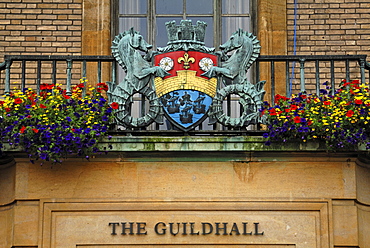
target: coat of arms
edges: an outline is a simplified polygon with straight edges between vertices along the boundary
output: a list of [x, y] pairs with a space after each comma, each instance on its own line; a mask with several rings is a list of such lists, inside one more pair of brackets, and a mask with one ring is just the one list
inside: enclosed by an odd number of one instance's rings
[[[116, 114], [117, 121], [126, 127], [130, 128], [145, 127], [154, 122], [163, 124], [163, 115], [174, 126], [178, 129], [185, 131], [193, 129], [207, 118], [211, 124], [218, 122], [225, 126], [238, 128], [264, 122], [259, 112], [262, 107], [264, 92], [263, 87], [265, 80], [252, 85], [247, 79], [247, 71], [259, 55], [260, 49], [259, 42], [253, 34], [240, 30], [236, 31], [225, 44], [220, 46], [221, 52], [216, 52], [214, 48], [205, 47], [204, 42], [206, 23], [199, 21], [194, 26], [190, 20], [182, 20], [179, 26], [174, 21], [166, 23], [166, 27], [169, 40], [166, 47], [158, 48], [156, 52], [147, 52], [151, 47], [138, 32], [132, 29], [117, 36], [113, 42], [112, 52], [117, 61], [126, 70], [126, 76], [118, 86], [111, 85], [108, 93], [111, 101], [119, 104]], [[231, 94], [239, 95], [239, 100], [242, 110], [239, 117], [228, 116], [223, 110], [223, 101]], [[146, 114], [140, 117], [134, 117], [131, 112], [131, 105], [134, 94], [142, 94], [146, 99], [149, 105]], [[233, 51], [232, 55], [227, 55]]]

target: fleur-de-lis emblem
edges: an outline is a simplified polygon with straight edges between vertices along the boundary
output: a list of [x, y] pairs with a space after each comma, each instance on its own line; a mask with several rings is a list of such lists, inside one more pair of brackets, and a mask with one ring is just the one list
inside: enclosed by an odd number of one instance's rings
[[178, 59], [178, 63], [180, 63], [181, 65], [182, 61], [184, 65], [183, 66], [184, 69], [186, 70], [190, 68], [190, 63], [194, 63], [195, 61], [196, 60], [192, 57], [189, 57], [189, 54], [187, 53], [185, 53], [183, 57], [179, 57]]

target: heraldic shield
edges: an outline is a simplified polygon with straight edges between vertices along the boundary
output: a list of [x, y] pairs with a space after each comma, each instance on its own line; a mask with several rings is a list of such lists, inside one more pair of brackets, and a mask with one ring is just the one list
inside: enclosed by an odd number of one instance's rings
[[[233, 33], [229, 40], [220, 46], [220, 51], [205, 46], [204, 40], [205, 36], [206, 23], [198, 20], [195, 26], [190, 20], [182, 20], [178, 26], [175, 21], [167, 22], [166, 26], [168, 38], [167, 47], [159, 48], [153, 53], [148, 51], [152, 46], [145, 42], [141, 34], [132, 28], [115, 37], [112, 47], [112, 54], [127, 74], [119, 85], [111, 84], [107, 93], [110, 102], [114, 102], [117, 107], [115, 113], [117, 122], [128, 128], [136, 128], [147, 127], [154, 122], [163, 125], [163, 114], [172, 125], [166, 128], [174, 127], [185, 132], [194, 129], [209, 116], [210, 124], [219, 123], [223, 126], [233, 128], [244, 128], [251, 124], [264, 123], [265, 119], [259, 112], [263, 105], [264, 89], [265, 80], [254, 84], [248, 82], [247, 71], [258, 57], [260, 52], [260, 46], [256, 36], [240, 29]], [[241, 109], [239, 117], [233, 117], [223, 111], [223, 101], [233, 94], [239, 96], [239, 102]], [[147, 112], [135, 118], [132, 113], [132, 102], [135, 94], [141, 94], [149, 104]]]
[[195, 51], [175, 51], [159, 54], [154, 57], [154, 64], [162, 68], [171, 75], [163, 78], [157, 77], [154, 79], [155, 91], [160, 100], [167, 118], [170, 122], [178, 128], [185, 131], [189, 130], [203, 121], [206, 117], [216, 93], [217, 87], [217, 78], [209, 78], [201, 75], [217, 64], [218, 57], [213, 54]]

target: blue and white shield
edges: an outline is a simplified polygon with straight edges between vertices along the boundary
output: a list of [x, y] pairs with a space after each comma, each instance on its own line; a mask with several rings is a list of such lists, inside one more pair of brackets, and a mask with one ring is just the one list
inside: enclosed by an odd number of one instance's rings
[[160, 66], [172, 75], [163, 78], [157, 77], [154, 80], [156, 94], [160, 99], [162, 105], [167, 119], [174, 125], [181, 130], [186, 131], [193, 129], [203, 121], [207, 116], [208, 111], [216, 94], [217, 84], [217, 79], [204, 77], [201, 74], [207, 71], [213, 66], [217, 65], [217, 55], [194, 51], [175, 51], [156, 55], [154, 59], [155, 65]]

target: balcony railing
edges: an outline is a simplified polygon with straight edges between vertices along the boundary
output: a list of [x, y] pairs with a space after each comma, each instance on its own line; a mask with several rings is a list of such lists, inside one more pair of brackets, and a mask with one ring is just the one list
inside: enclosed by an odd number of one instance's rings
[[[250, 75], [250, 82], [255, 83], [266, 79], [265, 89], [267, 93], [264, 100], [272, 102], [276, 93], [289, 95], [304, 91], [311, 93], [318, 93], [323, 82], [328, 81], [334, 90], [344, 78], [348, 81], [357, 79], [364, 83], [368, 82], [370, 65], [366, 61], [366, 55], [313, 55], [281, 56], [263, 55], [258, 58]], [[61, 84], [65, 87], [67, 95], [71, 93], [72, 85], [79, 83], [79, 78], [87, 78], [92, 82], [108, 81], [114, 84], [118, 84], [120, 79], [124, 74], [112, 56], [63, 56], [53, 55], [49, 56], [19, 55], [5, 55], [4, 62], [0, 64], [0, 93], [7, 94], [15, 87], [20, 89], [33, 88], [40, 92], [40, 85], [44, 83]], [[203, 134], [214, 135], [223, 134], [238, 135], [258, 133], [258, 127], [241, 128], [234, 130], [218, 125], [209, 125], [204, 124], [186, 134]], [[118, 127], [117, 131], [133, 135], [156, 134], [170, 134], [178, 135], [183, 133], [167, 123], [163, 125], [155, 124], [144, 130], [140, 129], [135, 130], [128, 128]], [[227, 97], [224, 108], [226, 113], [230, 116], [238, 116], [240, 109], [238, 102], [238, 95]], [[139, 96], [135, 98], [137, 106], [135, 110], [138, 116], [142, 116], [146, 110], [144, 97]]]

